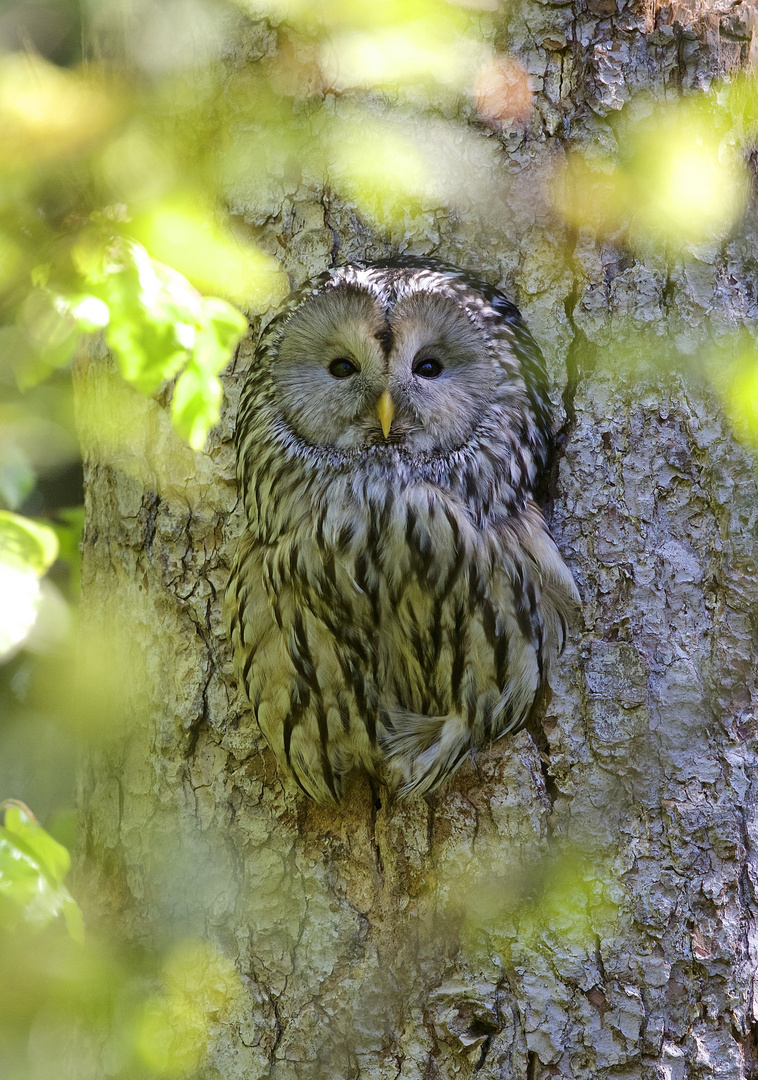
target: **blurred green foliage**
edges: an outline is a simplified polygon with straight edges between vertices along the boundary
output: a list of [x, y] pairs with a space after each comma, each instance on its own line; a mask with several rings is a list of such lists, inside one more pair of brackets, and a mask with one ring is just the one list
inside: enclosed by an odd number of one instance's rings
[[[384, 237], [406, 241], [428, 213], [495, 206], [504, 183], [495, 133], [527, 127], [534, 109], [530, 76], [519, 58], [497, 49], [495, 0], [191, 0], [177, 5], [148, 0], [12, 2], [0, 25], [0, 596], [0, 793], [26, 799], [58, 838], [72, 843], [73, 766], [78, 736], [97, 730], [110, 692], [98, 675], [109, 666], [91, 641], [79, 683], [72, 676], [71, 628], [78, 591], [82, 493], [69, 371], [88, 335], [102, 335], [124, 381], [167, 404], [177, 431], [198, 452], [219, 415], [222, 370], [251, 317], [275, 307], [290, 286], [262, 233], [292, 192], [337, 196]], [[215, 1027], [244, 1006], [245, 995], [232, 965], [211, 946], [189, 937], [144, 954], [125, 944], [116, 929], [82, 937], [79, 911], [64, 884], [69, 856], [23, 806], [10, 800], [0, 832], [0, 980], [12, 989], [0, 1018], [0, 1075], [16, 1080], [58, 1076], [64, 1056], [74, 1074], [130, 1078], [191, 1075], [200, 1071]], [[655, 110], [650, 102], [618, 114], [616, 155], [588, 145], [574, 150], [552, 187], [554, 215], [567, 226], [670, 262], [727, 239], [738, 227], [750, 193], [745, 151], [758, 137], [758, 88], [751, 72]], [[506, 959], [511, 949], [581, 948], [615, 927], [612, 868], [563, 851], [520, 873], [500, 852], [486, 854], [473, 874], [447, 880], [470, 949], [486, 938]], [[742, 437], [758, 445], [758, 363], [753, 339], [746, 334], [699, 358]]]
[[621, 234], [630, 246], [649, 250], [651, 243], [675, 256], [692, 246], [725, 238], [740, 219], [750, 197], [750, 179], [745, 150], [758, 139], [758, 85], [752, 73], [734, 77], [733, 81], [704, 94], [676, 101], [665, 108], [652, 108], [641, 118], [619, 120], [618, 142], [622, 152], [616, 155], [574, 154], [556, 192], [556, 203], [568, 220], [599, 234]]
[[23, 803], [5, 799], [0, 805], [4, 820], [0, 830], [0, 930], [16, 932], [21, 926], [34, 929], [45, 927], [60, 915], [64, 918], [68, 932], [75, 941], [83, 942], [83, 924], [80, 910], [63, 883], [70, 867], [70, 858], [67, 850], [43, 829]]
[[505, 964], [531, 952], [592, 951], [597, 938], [611, 938], [618, 928], [620, 891], [614, 884], [614, 872], [610, 861], [584, 852], [578, 845], [563, 841], [540, 855], [533, 852], [524, 860], [523, 853], [499, 839], [483, 844], [475, 860], [467, 862], [464, 872], [444, 868], [444, 885], [447, 895], [446, 916], [456, 920], [465, 948], [472, 954], [496, 951]]
[[6, 658], [28, 635], [35, 623], [41, 596], [40, 579], [56, 559], [59, 547], [55, 532], [49, 527], [13, 513], [0, 510], [0, 594], [4, 598], [0, 612], [0, 661]]

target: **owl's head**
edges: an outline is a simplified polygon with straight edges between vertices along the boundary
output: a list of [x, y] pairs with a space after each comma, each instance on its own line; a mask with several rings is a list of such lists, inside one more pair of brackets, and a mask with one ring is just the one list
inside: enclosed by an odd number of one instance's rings
[[[390, 447], [413, 455], [443, 455], [465, 446], [480, 425], [498, 410], [498, 423], [512, 426], [514, 435], [541, 428], [543, 362], [515, 307], [499, 292], [451, 267], [433, 263], [411, 260], [337, 268], [306, 288], [265, 334], [258, 354], [266, 359], [278, 409], [285, 424], [308, 445], [346, 451], [370, 450], [372, 455]], [[524, 364], [525, 341], [529, 357]]]

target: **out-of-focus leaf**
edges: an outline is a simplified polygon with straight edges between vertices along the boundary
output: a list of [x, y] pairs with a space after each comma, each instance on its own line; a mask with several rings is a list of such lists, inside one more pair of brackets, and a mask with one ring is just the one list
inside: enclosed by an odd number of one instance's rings
[[216, 376], [227, 363], [231, 351], [247, 328], [246, 320], [231, 306], [216, 298], [206, 298], [203, 303], [203, 321], [196, 335], [193, 358], [177, 381], [172, 404], [172, 414], [178, 431], [195, 450], [201, 449], [208, 431], [218, 419], [223, 387]]
[[243, 242], [218, 223], [210, 212], [202, 208], [180, 203], [162, 203], [148, 216], [135, 222], [132, 231], [142, 240], [149, 251], [185, 275], [203, 292], [217, 293], [245, 307], [264, 307], [278, 303], [288, 293], [288, 283], [276, 260], [248, 242]]
[[332, 182], [348, 192], [372, 218], [385, 222], [402, 222], [407, 212], [417, 212], [433, 202], [432, 190], [434, 178], [427, 159], [411, 138], [392, 124], [360, 121], [357, 116], [349, 138], [336, 138], [332, 140], [329, 174]]
[[0, 596], [2, 596], [2, 608], [0, 612], [0, 661], [5, 660], [19, 648], [32, 630], [37, 617], [41, 591], [39, 579], [34, 572], [14, 564], [3, 562], [0, 557]]
[[39, 580], [56, 558], [58, 551], [58, 542], [54, 532], [49, 527], [8, 511], [0, 511], [0, 617], [0, 662], [16, 651], [28, 636], [36, 622], [41, 593]]
[[758, 447], [758, 352], [752, 342], [736, 339], [731, 349], [723, 350], [705, 358], [705, 366], [709, 377], [722, 398], [725, 410], [739, 438], [754, 447]]
[[11, 436], [0, 435], [0, 501], [12, 510], [20, 505], [33, 488], [36, 480], [36, 474], [27, 454], [17, 444]]
[[70, 298], [70, 311], [78, 326], [85, 332], [94, 332], [107, 326], [110, 320], [110, 312], [108, 306], [99, 298], [92, 296], [84, 296], [78, 299], [74, 297]]
[[73, 355], [79, 336], [78, 328], [67, 305], [61, 303], [59, 296], [46, 288], [36, 288], [28, 293], [20, 309], [18, 318], [31, 346], [30, 355], [16, 369], [18, 385], [24, 390], [48, 378], [53, 369], [67, 364]]
[[34, 574], [38, 577], [45, 573], [58, 555], [58, 542], [53, 530], [47, 526], [8, 511], [0, 511], [0, 562], [17, 566]]
[[533, 109], [533, 96], [532, 81], [527, 71], [512, 57], [502, 54], [494, 54], [484, 58], [477, 69], [474, 87], [474, 95], [478, 115], [493, 125], [508, 123], [526, 123]]
[[84, 522], [84, 506], [66, 508], [57, 511], [57, 520], [51, 524], [59, 543], [59, 550], [58, 559], [68, 564], [70, 576], [69, 586], [72, 594], [78, 596], [81, 578], [81, 555], [79, 547], [82, 538]]
[[22, 925], [39, 930], [62, 914], [70, 934], [76, 941], [83, 938], [83, 925], [79, 908], [62, 882], [70, 867], [70, 858], [66, 849], [51, 837], [39, 824], [25, 805], [10, 799], [0, 804], [0, 810], [4, 812], [4, 823], [0, 828], [0, 925], [8, 931]]
[[758, 78], [754, 66], [736, 74], [727, 82], [715, 88], [715, 95], [719, 109], [728, 120], [731, 129], [730, 134], [733, 140], [745, 143], [754, 143], [758, 132]]
[[449, 27], [451, 33], [464, 31], [468, 25], [468, 16], [463, 8], [471, 6], [486, 10], [493, 10], [489, 3], [458, 4], [454, 3], [441, 4], [436, 0], [383, 0], [382, 4], [367, 0], [284, 0], [236, 0], [244, 9], [287, 21], [294, 25], [306, 27], [338, 29], [349, 28], [369, 30], [385, 27], [402, 27], [415, 24], [422, 28]]
[[18, 270], [23, 261], [23, 254], [19, 245], [6, 235], [0, 234], [0, 291], [15, 281]]
[[16, 846], [34, 860], [39, 868], [55, 886], [61, 884], [70, 868], [70, 857], [67, 850], [47, 833], [39, 824], [26, 806], [15, 800], [5, 800], [0, 806], [0, 810], [4, 811], [4, 834], [13, 841]]
[[172, 416], [177, 430], [193, 449], [198, 450], [202, 448], [209, 430], [218, 419], [222, 392], [221, 384], [217, 377], [206, 372], [191, 363], [177, 380], [172, 405]]
[[471, 84], [474, 73], [484, 54], [482, 42], [464, 34], [456, 33], [454, 27], [438, 17], [434, 23], [416, 23], [405, 27], [393, 26], [379, 30], [344, 30], [331, 36], [321, 49], [321, 65], [327, 84], [340, 91], [354, 87], [393, 88], [422, 81], [450, 87], [461, 91]]
[[3, 149], [0, 158], [0, 173], [26, 169], [81, 152], [103, 137], [112, 126], [120, 111], [113, 96], [91, 75], [61, 69], [31, 53], [11, 53], [0, 58], [0, 126]]
[[755, 445], [758, 445], [758, 357], [753, 355], [735, 372], [728, 390], [728, 402], [732, 416], [739, 431]]
[[214, 371], [220, 371], [226, 364], [220, 360], [222, 352], [228, 361], [228, 355], [247, 329], [247, 321], [238, 311], [226, 302], [215, 297], [206, 297], [203, 301], [203, 313], [205, 324], [203, 332], [207, 331], [211, 341], [198, 343], [198, 348], [203, 350], [203, 366], [213, 367]]
[[62, 305], [86, 329], [105, 325], [105, 338], [125, 379], [146, 395], [152, 394], [165, 382], [179, 375], [172, 402], [172, 414], [176, 428], [195, 450], [203, 446], [209, 430], [218, 420], [222, 389], [217, 376], [230, 359], [231, 352], [248, 327], [245, 317], [223, 299], [202, 296], [178, 271], [151, 258], [141, 245], [133, 241], [119, 241], [113, 246], [110, 256], [104, 257], [90, 242], [78, 248], [77, 259], [88, 275], [94, 295], [62, 298]]
[[617, 160], [590, 158], [575, 155], [568, 163], [563, 192], [557, 198], [566, 217], [577, 225], [603, 232], [625, 230], [632, 242], [653, 240], [677, 248], [723, 237], [743, 212], [749, 192], [748, 178], [741, 153], [735, 146], [732, 118], [715, 94], [696, 96], [657, 115], [634, 124], [624, 133], [621, 152]]
[[240, 999], [241, 986], [239, 976], [228, 959], [203, 942], [187, 940], [178, 945], [166, 959], [163, 971], [163, 993], [154, 995], [147, 999], [137, 1033], [137, 1049], [140, 1057], [156, 1074], [171, 1076], [184, 1075], [195, 1069], [205, 1056], [211, 1023], [228, 1015]]
[[61, 886], [61, 902], [62, 912], [67, 931], [72, 940], [79, 943], [83, 943], [85, 931], [83, 915], [80, 907], [69, 893]]

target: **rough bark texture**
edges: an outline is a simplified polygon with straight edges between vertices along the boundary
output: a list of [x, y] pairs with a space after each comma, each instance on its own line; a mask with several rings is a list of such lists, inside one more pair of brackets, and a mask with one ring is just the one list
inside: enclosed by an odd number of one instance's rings
[[[692, 8], [621, 7], [613, 0], [544, 4], [526, 0], [504, 16], [499, 44], [513, 51], [533, 75], [538, 110], [530, 125], [488, 136], [500, 201], [456, 215], [424, 215], [390, 238], [373, 236], [349, 208], [304, 188], [267, 210], [262, 233], [296, 282], [336, 259], [375, 256], [402, 245], [479, 269], [517, 300], [552, 369], [564, 441], [553, 479], [549, 515], [554, 535], [580, 586], [585, 607], [540, 718], [461, 769], [446, 791], [426, 801], [387, 807], [359, 780], [341, 809], [314, 807], [285, 785], [233, 683], [220, 603], [240, 522], [231, 441], [236, 403], [252, 346], [245, 343], [227, 373], [224, 417], [204, 455], [179, 446], [164, 408], [125, 389], [100, 356], [80, 366], [79, 387], [88, 479], [84, 575], [84, 625], [96, 638], [116, 635], [123, 671], [114, 687], [120, 721], [83, 766], [80, 790], [85, 839], [79, 887], [92, 909], [116, 913], [134, 940], [160, 943], [170, 936], [204, 936], [234, 962], [241, 977], [239, 994], [215, 1015], [204, 1076], [296, 1080], [325, 1077], [406, 1078], [741, 1078], [758, 1076], [758, 1004], [754, 1000], [758, 864], [755, 576], [758, 546], [755, 461], [732, 435], [713, 394], [686, 358], [757, 315], [754, 213], [728, 242], [689, 255], [672, 267], [569, 232], [552, 218], [542, 193], [571, 141], [613, 148], [616, 110], [639, 88], [651, 102], [699, 88], [746, 60], [755, 14], [746, 4], [726, 2]], [[91, 420], [130, 409], [129, 442]], [[241, 188], [231, 199], [238, 214], [255, 217]], [[242, 39], [237, 64], [256, 50]]]

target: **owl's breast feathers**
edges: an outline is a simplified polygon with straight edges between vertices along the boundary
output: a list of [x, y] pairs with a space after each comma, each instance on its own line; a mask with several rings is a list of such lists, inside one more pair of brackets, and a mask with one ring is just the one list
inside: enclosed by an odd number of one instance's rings
[[[466, 495], [380, 463], [382, 467], [323, 476], [304, 468], [251, 484], [260, 491], [256, 506], [279, 505], [279, 523], [260, 513], [242, 539], [230, 582], [228, 600], [238, 670], [266, 739], [307, 793], [320, 800], [339, 797], [344, 776], [357, 764], [382, 777], [399, 794], [422, 793], [435, 787], [473, 750], [518, 727], [524, 721], [552, 659], [562, 646], [568, 619], [577, 601], [576, 589], [535, 504], [527, 498], [519, 508], [499, 506], [494, 488], [488, 514], [466, 503]], [[257, 456], [258, 472], [265, 471], [266, 454]]]

